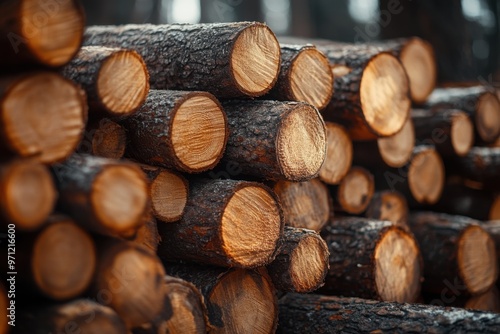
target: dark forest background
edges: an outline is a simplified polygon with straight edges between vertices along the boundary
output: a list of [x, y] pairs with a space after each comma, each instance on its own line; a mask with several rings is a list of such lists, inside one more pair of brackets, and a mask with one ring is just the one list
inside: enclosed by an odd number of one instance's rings
[[500, 81], [500, 29], [499, 25], [500, 9], [500, 1], [496, 0], [84, 0], [88, 25], [99, 24], [206, 22], [224, 22], [250, 20], [267, 22], [277, 34], [324, 38], [349, 42], [359, 42], [416, 35], [429, 40], [434, 46], [438, 60], [440, 81], [482, 81], [495, 84]]

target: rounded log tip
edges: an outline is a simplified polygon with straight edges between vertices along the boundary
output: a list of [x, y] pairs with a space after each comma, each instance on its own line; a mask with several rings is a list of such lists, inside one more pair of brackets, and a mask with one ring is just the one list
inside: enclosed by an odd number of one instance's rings
[[395, 168], [403, 167], [411, 158], [415, 144], [415, 131], [410, 117], [408, 117], [402, 129], [396, 134], [392, 136], [378, 139], [377, 142], [380, 154], [384, 162], [389, 166]]
[[352, 214], [360, 214], [366, 210], [373, 196], [375, 188], [373, 175], [364, 168], [357, 167], [353, 167], [339, 185], [337, 196], [339, 203], [343, 211]]
[[99, 71], [96, 85], [97, 93], [104, 108], [110, 113], [116, 116], [128, 115], [134, 112], [144, 103], [149, 91], [149, 74], [145, 63], [141, 56], [134, 51], [126, 50], [122, 50], [113, 53], [104, 61]]
[[367, 209], [366, 216], [369, 218], [380, 220], [387, 220], [399, 225], [407, 226], [408, 212], [408, 207], [406, 199], [401, 193], [394, 191], [383, 191], [375, 194]]
[[472, 122], [466, 113], [460, 112], [453, 116], [452, 120], [451, 129], [451, 141], [453, 148], [455, 152], [458, 156], [465, 156], [469, 152], [472, 147], [474, 143], [474, 127]]
[[494, 242], [490, 235], [482, 228], [475, 225], [471, 225], [462, 232], [458, 244], [458, 259], [459, 272], [469, 292], [474, 295], [486, 292], [496, 282], [498, 275], [498, 270], [497, 259]]
[[444, 187], [445, 179], [445, 171], [442, 159], [441, 158], [434, 148], [426, 148], [415, 154], [410, 164], [408, 174], [408, 181], [411, 194], [418, 203], [427, 204], [435, 204], [440, 198]]
[[281, 209], [275, 195], [265, 188], [250, 183], [242, 185], [230, 198], [225, 207], [222, 218], [221, 227], [221, 236], [223, 244], [223, 249], [232, 262], [242, 267], [248, 268], [260, 266], [267, 264], [273, 259], [283, 227], [283, 221]]
[[295, 100], [306, 102], [314, 106], [320, 110], [326, 107], [332, 98], [333, 92], [333, 74], [328, 60], [324, 54], [315, 48], [308, 48], [299, 53], [293, 62], [290, 75], [291, 90]]
[[53, 67], [58, 67], [65, 64], [71, 60], [78, 51], [82, 42], [85, 22], [83, 10], [78, 1], [73, 0], [63, 1], [57, 1], [51, 5], [42, 1], [34, 0], [22, 0], [20, 7], [20, 31], [27, 34], [23, 40], [36, 58], [41, 63]]
[[431, 93], [436, 85], [437, 75], [437, 69], [433, 47], [427, 42], [419, 38], [415, 37], [409, 40], [403, 48], [400, 55], [400, 59], [408, 75], [410, 86], [411, 100], [418, 104], [425, 102], [427, 98]]
[[228, 130], [227, 119], [225, 114], [217, 100], [211, 94], [198, 92], [187, 97], [176, 110], [172, 123], [171, 140], [175, 156], [186, 171], [193, 172], [200, 172], [205, 171], [215, 166], [221, 158], [225, 149], [228, 137]]
[[121, 159], [125, 153], [126, 145], [126, 133], [124, 128], [118, 124], [108, 119], [103, 119], [96, 130], [92, 139], [92, 152], [94, 155], [111, 159]]
[[188, 187], [187, 180], [185, 179], [179, 174], [167, 170], [163, 170], [151, 181], [150, 189], [152, 209], [155, 216], [162, 222], [174, 222], [179, 220], [183, 214], [186, 206], [188, 195]]
[[33, 246], [33, 250], [31, 262], [31, 269], [34, 281], [39, 290], [45, 295], [56, 300], [65, 300], [76, 297], [84, 292], [92, 281], [96, 263], [96, 252], [93, 240], [89, 234], [73, 223], [68, 220], [62, 220], [50, 224], [38, 235]]
[[245, 94], [254, 97], [262, 96], [271, 90], [278, 78], [281, 64], [281, 51], [279, 43], [274, 34], [269, 27], [261, 23], [254, 23], [242, 30], [234, 43], [231, 55], [231, 66], [233, 77], [237, 86]]
[[365, 121], [372, 132], [379, 136], [383, 137], [392, 136], [401, 130], [409, 114], [411, 103], [409, 96], [409, 87], [408, 78], [404, 68], [397, 58], [387, 53], [383, 52], [373, 57], [364, 70], [360, 86], [360, 97]]
[[57, 197], [57, 193], [53, 181], [52, 176], [47, 168], [43, 165], [34, 162], [26, 161], [17, 161], [6, 166], [4, 175], [0, 175], [0, 197], [3, 201], [0, 206], [4, 216], [10, 221], [15, 223], [17, 228], [26, 231], [36, 230], [45, 223], [49, 215], [53, 210]]
[[383, 234], [377, 245], [374, 256], [375, 260], [375, 282], [380, 296], [383, 301], [387, 301], [406, 302], [410, 303], [415, 302], [420, 295], [421, 279], [421, 265], [420, 252], [417, 244], [413, 237], [398, 228], [393, 227]]
[[280, 169], [285, 178], [290, 181], [305, 181], [313, 178], [317, 176], [326, 157], [326, 131], [324, 123], [321, 116], [316, 108], [307, 104], [300, 103], [283, 117], [276, 141], [277, 158]]
[[22, 157], [31, 157], [43, 163], [53, 163], [63, 160], [75, 150], [80, 140], [85, 127], [87, 107], [82, 91], [71, 82], [54, 73], [48, 72], [41, 72], [26, 76], [16, 81], [10, 88], [4, 97], [1, 113], [2, 121], [5, 127], [4, 133], [6, 144], [13, 152]]
[[500, 133], [500, 102], [496, 96], [490, 92], [486, 92], [480, 97], [476, 107], [475, 122], [479, 137], [484, 141], [489, 143], [495, 141], [499, 137]]
[[351, 168], [353, 157], [353, 145], [348, 133], [343, 127], [337, 124], [329, 122], [326, 122], [325, 126], [326, 128], [327, 147], [325, 160], [319, 172], [319, 178], [324, 182], [331, 185], [336, 185], [343, 179]]

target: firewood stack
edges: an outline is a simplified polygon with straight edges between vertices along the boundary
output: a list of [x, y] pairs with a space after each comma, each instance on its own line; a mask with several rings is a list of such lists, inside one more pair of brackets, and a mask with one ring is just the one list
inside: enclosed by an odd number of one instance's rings
[[[500, 219], [499, 174], [500, 148], [492, 148], [500, 133], [500, 101], [485, 87], [435, 89], [436, 71], [432, 47], [418, 38], [361, 45], [289, 38], [280, 42], [265, 24], [253, 22], [197, 24], [102, 26], [84, 28], [83, 11], [76, 0], [60, 2], [48, 8], [42, 0], [6, 0], [0, 6], [2, 43], [0, 131], [0, 213], [5, 229], [15, 226], [15, 262], [2, 261], [3, 274], [16, 271], [15, 328], [8, 324], [13, 320], [2, 313], [0, 333], [58, 333], [70, 330], [85, 333], [272, 333], [397, 330], [467, 330], [499, 332], [500, 318], [477, 310], [500, 311], [499, 293], [494, 287], [498, 274], [499, 227], [481, 220]], [[0, 285], [1, 313], [12, 305], [11, 284], [4, 279]], [[468, 307], [474, 311], [446, 310], [441, 306]], [[35, 24], [32, 17], [48, 17], [44, 24]], [[366, 314], [378, 314], [372, 322], [362, 321]], [[439, 306], [403, 304], [428, 302]], [[315, 291], [336, 297], [306, 294]], [[412, 209], [449, 213], [416, 212]]]

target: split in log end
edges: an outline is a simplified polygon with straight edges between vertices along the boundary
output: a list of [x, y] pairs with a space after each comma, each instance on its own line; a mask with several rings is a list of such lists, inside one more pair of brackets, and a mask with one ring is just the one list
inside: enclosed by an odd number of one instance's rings
[[435, 204], [440, 198], [444, 187], [445, 177], [445, 171], [442, 159], [438, 153], [433, 149], [425, 149], [415, 154], [409, 167], [408, 176], [408, 181], [411, 194], [418, 203]]
[[402, 129], [396, 134], [392, 136], [378, 139], [377, 144], [379, 149], [380, 155], [385, 163], [389, 166], [395, 168], [403, 167], [410, 159], [412, 155], [415, 144], [415, 131], [410, 117], [408, 117]]
[[351, 168], [353, 157], [353, 147], [352, 142], [346, 130], [341, 126], [337, 124], [329, 122], [326, 122], [327, 150], [325, 160], [320, 170], [319, 175], [320, 179], [327, 184], [336, 185], [344, 178]]
[[150, 188], [152, 209], [156, 218], [157, 218], [162, 222], [174, 222], [179, 220], [182, 216], [186, 206], [188, 195], [188, 182], [181, 175], [167, 170], [161, 170], [161, 172], [152, 180]]
[[126, 145], [126, 133], [124, 128], [120, 125], [108, 119], [103, 119], [100, 123], [98, 128], [95, 130], [95, 134], [92, 137], [92, 153], [94, 155], [111, 159], [121, 159], [125, 153]]
[[500, 102], [496, 96], [489, 92], [487, 92], [481, 96], [476, 107], [476, 113], [475, 117], [476, 129], [480, 138], [486, 142], [492, 142], [496, 140], [500, 134]]
[[474, 127], [472, 122], [467, 114], [463, 112], [459, 112], [454, 115], [452, 119], [451, 130], [451, 142], [455, 153], [459, 156], [465, 156], [469, 152], [472, 147], [474, 143]]
[[375, 187], [373, 175], [363, 168], [357, 167], [353, 167], [341, 182], [338, 189], [337, 198], [342, 210], [351, 214], [359, 214], [366, 210], [373, 196]]

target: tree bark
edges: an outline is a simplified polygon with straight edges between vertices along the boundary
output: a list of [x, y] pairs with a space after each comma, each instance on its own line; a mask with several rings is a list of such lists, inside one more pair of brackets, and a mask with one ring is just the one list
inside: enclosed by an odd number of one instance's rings
[[461, 158], [455, 159], [453, 164], [451, 165], [450, 169], [454, 169], [460, 173], [460, 174], [468, 179], [482, 183], [487, 188], [495, 190], [500, 190], [500, 148], [477, 147], [473, 147], [465, 157]]

